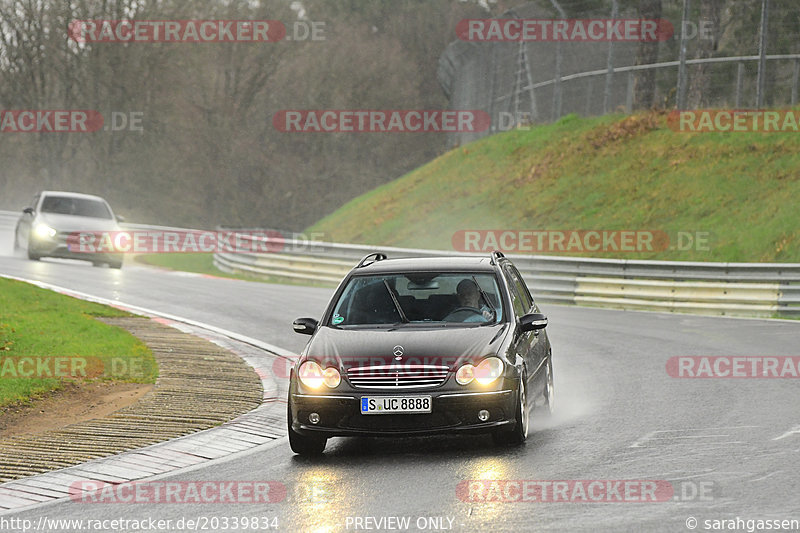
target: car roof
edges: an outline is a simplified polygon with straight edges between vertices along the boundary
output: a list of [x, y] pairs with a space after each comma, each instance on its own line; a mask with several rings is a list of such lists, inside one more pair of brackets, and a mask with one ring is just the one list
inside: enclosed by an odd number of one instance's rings
[[494, 264], [491, 257], [483, 256], [441, 256], [439, 257], [414, 257], [392, 258], [385, 259], [354, 268], [352, 273], [358, 275], [364, 274], [433, 271], [452, 271], [461, 272], [465, 271], [494, 272]]
[[93, 200], [106, 201], [101, 197], [99, 196], [72, 192], [47, 190], [39, 192], [40, 196], [59, 196], [75, 198], [91, 199]]

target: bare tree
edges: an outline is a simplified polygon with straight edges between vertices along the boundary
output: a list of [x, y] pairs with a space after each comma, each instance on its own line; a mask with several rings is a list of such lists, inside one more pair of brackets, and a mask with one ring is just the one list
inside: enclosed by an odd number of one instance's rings
[[[634, 82], [634, 109], [645, 109], [653, 107], [656, 91], [656, 72], [653, 68], [637, 72]], [[638, 46], [636, 57], [636, 65], [642, 65], [656, 63], [658, 59], [659, 49], [659, 42], [649, 42], [641, 41]], [[640, 0], [638, 8], [640, 19], [660, 19], [662, 15], [662, 0]]]
[[[713, 57], [718, 50], [723, 29], [722, 18], [723, 0], [700, 0], [700, 20], [696, 50], [696, 58], [701, 59]], [[689, 76], [688, 103], [689, 108], [696, 108], [709, 105], [711, 94], [711, 87], [712, 71], [716, 65], [705, 63], [694, 66]]]

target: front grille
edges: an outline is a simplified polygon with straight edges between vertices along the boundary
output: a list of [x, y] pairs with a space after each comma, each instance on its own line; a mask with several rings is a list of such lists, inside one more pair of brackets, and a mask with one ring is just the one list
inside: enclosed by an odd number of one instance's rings
[[447, 378], [448, 366], [436, 365], [384, 365], [361, 367], [355, 367], [347, 369], [347, 373], [350, 383], [357, 388], [373, 389], [388, 388], [424, 388], [440, 386]]

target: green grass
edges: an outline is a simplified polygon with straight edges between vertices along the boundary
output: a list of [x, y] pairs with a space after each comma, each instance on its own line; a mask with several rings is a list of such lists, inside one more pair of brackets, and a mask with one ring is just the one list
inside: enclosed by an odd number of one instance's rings
[[213, 265], [213, 254], [207, 253], [175, 253], [165, 254], [142, 254], [136, 256], [136, 261], [146, 264], [159, 267], [182, 271], [213, 275], [223, 277], [233, 277], [233, 276], [219, 270]]
[[[105, 324], [93, 317], [117, 317], [130, 315], [114, 308], [76, 299], [18, 281], [0, 278], [0, 407], [25, 402], [49, 391], [59, 390], [65, 380], [77, 381], [109, 380], [142, 383], [154, 383], [158, 373], [157, 365], [151, 351], [138, 339], [123, 329]], [[56, 360], [67, 365], [61, 377], [45, 377], [45, 368], [57, 372], [60, 367], [53, 364]], [[69, 368], [74, 362], [78, 364], [74, 372]], [[32, 377], [22, 377], [32, 372]]]
[[653, 112], [626, 116], [616, 115], [585, 119], [569, 115], [557, 123], [498, 134], [455, 149], [400, 178], [356, 198], [306, 230], [325, 233], [325, 240], [343, 242], [454, 250], [453, 235], [460, 230], [502, 229], [523, 230], [653, 230], [666, 232], [674, 240], [678, 232], [709, 232], [710, 238], [707, 249], [668, 249], [632, 253], [598, 252], [566, 255], [672, 260], [719, 261], [800, 262], [800, 135], [793, 133], [678, 133], [666, 127], [666, 114]]

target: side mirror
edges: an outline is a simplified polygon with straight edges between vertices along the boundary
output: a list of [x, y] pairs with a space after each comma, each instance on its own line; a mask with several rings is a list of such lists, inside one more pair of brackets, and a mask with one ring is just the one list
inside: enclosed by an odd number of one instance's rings
[[121, 223], [125, 222], [125, 218], [124, 217], [120, 215], [115, 215], [117, 222]]
[[27, 207], [21, 211], [25, 214], [33, 215], [34, 213], [34, 209], [31, 207]]
[[539, 313], [532, 313], [522, 316], [519, 320], [521, 331], [525, 332], [530, 331], [537, 331], [545, 328], [548, 323], [547, 317], [543, 314]]
[[316, 331], [318, 325], [318, 321], [312, 318], [299, 318], [293, 321], [293, 328], [296, 333], [311, 335]]

